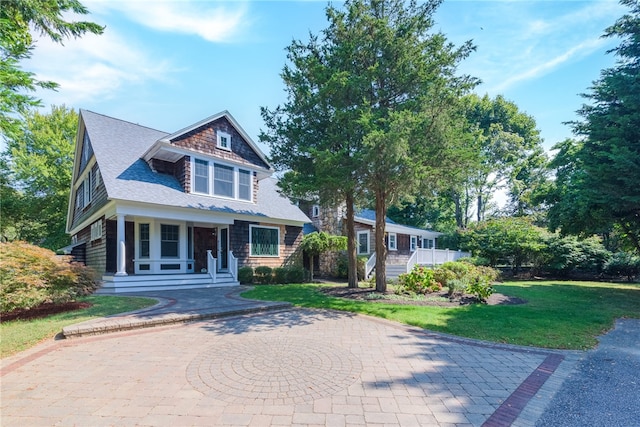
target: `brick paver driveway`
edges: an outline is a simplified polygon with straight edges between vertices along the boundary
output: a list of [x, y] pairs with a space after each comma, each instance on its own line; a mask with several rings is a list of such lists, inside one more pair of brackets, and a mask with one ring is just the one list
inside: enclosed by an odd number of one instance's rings
[[149, 426], [276, 425], [425, 425], [430, 426], [533, 425], [576, 361], [571, 354], [495, 345], [439, 335], [368, 317], [330, 311], [290, 309], [279, 311], [61, 341], [42, 346], [3, 363], [1, 414], [1, 426], [77, 426], [136, 425]]

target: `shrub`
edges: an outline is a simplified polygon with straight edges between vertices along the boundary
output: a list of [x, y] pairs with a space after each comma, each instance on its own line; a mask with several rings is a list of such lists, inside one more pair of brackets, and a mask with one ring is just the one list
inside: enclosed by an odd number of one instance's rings
[[[348, 279], [348, 259], [347, 255], [343, 251], [337, 259], [336, 264], [336, 277], [344, 279]], [[360, 281], [364, 280], [365, 267], [368, 257], [366, 256], [357, 256], [357, 280]]]
[[416, 265], [411, 272], [399, 275], [397, 291], [401, 293], [407, 293], [424, 294], [436, 292], [442, 290], [442, 284], [436, 281], [434, 277], [434, 271], [424, 266]]
[[22, 242], [13, 242], [9, 243], [0, 243], [0, 284], [0, 312], [5, 313], [20, 309], [30, 309], [46, 303], [64, 303], [74, 301], [78, 296], [90, 294], [97, 289], [98, 285], [95, 273], [90, 269], [78, 263], [70, 263], [70, 258], [57, 256], [52, 251]]
[[447, 281], [446, 285], [448, 289], [448, 293], [450, 297], [459, 297], [463, 295], [469, 285], [467, 281], [463, 279], [452, 279]]
[[449, 282], [458, 278], [458, 277], [453, 271], [439, 267], [433, 270], [434, 272], [434, 279], [442, 285], [443, 287], [448, 286]]
[[466, 289], [466, 292], [476, 297], [481, 302], [485, 303], [488, 297], [495, 292], [494, 288], [492, 287], [490, 283], [486, 282], [477, 281], [468, 285]]
[[287, 274], [286, 279], [287, 283], [302, 283], [306, 282], [310, 280], [310, 273], [301, 266], [294, 266], [287, 269]]
[[434, 274], [437, 280], [444, 286], [448, 287], [450, 296], [455, 296], [465, 292], [475, 296], [479, 301], [484, 302], [495, 291], [491, 285], [498, 277], [498, 271], [490, 267], [484, 266], [478, 266], [462, 261], [446, 262], [440, 267], [434, 270]]
[[471, 264], [477, 266], [490, 266], [490, 262], [491, 262], [489, 258], [487, 258], [479, 256], [475, 256], [473, 257], [467, 257], [461, 258], [460, 257], [459, 262], [463, 262]]
[[640, 272], [640, 257], [634, 255], [626, 252], [617, 252], [610, 259], [605, 266], [604, 270], [606, 274], [614, 276], [620, 276], [625, 277], [628, 281], [632, 281]]
[[608, 260], [610, 254], [605, 248], [599, 238], [593, 237], [585, 239], [579, 239], [574, 236], [568, 236], [550, 235], [546, 241], [546, 249], [539, 259], [537, 263], [541, 269], [557, 276], [566, 277], [574, 273], [592, 273], [597, 274], [603, 271], [603, 269]]
[[245, 266], [238, 269], [238, 279], [241, 284], [249, 284], [253, 283], [254, 277], [254, 273], [253, 268], [249, 266]]
[[257, 266], [254, 271], [254, 281], [259, 284], [267, 284], [272, 283], [273, 269], [268, 266]]
[[290, 269], [286, 267], [278, 267], [273, 270], [273, 283], [280, 284], [284, 284], [289, 283], [288, 279], [289, 271]]

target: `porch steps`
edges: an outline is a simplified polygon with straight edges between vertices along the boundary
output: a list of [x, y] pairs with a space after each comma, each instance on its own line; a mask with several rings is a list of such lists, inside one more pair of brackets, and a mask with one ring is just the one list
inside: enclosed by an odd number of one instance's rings
[[175, 290], [219, 287], [238, 286], [239, 282], [234, 280], [230, 273], [217, 273], [215, 283], [209, 274], [186, 274], [164, 275], [140, 275], [122, 276], [106, 275], [102, 277], [103, 283], [96, 293], [102, 295], [110, 295], [122, 293], [152, 291]]
[[386, 267], [386, 273], [387, 279], [396, 279], [398, 278], [400, 274], [402, 274], [406, 273], [406, 268], [407, 268], [406, 264], [387, 264]]

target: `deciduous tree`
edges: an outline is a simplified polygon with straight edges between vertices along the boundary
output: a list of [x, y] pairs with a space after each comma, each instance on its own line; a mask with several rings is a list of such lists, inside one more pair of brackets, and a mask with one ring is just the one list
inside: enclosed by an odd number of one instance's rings
[[[36, 111], [27, 112], [24, 120], [19, 127], [7, 135], [7, 149], [4, 155], [8, 165], [11, 182], [3, 183], [3, 209], [2, 234], [8, 239], [22, 239], [54, 250], [66, 245], [69, 239], [65, 230], [66, 218], [72, 172], [74, 143], [77, 131], [78, 117], [75, 111], [64, 106], [52, 106], [50, 114], [42, 114]], [[7, 212], [12, 221], [7, 223], [4, 216]]]

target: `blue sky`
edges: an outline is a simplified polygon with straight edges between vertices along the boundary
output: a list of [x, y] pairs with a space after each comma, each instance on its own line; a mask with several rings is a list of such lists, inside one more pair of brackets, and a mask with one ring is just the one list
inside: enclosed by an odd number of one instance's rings
[[[91, 13], [90, 20], [106, 26], [105, 34], [66, 41], [64, 47], [43, 39], [39, 41], [32, 58], [22, 66], [40, 77], [60, 83], [60, 90], [37, 92], [45, 106], [65, 104], [76, 109], [83, 108], [168, 132], [173, 132], [223, 110], [228, 110], [257, 143], [260, 129], [264, 127], [259, 111], [261, 106], [274, 107], [284, 102], [285, 95], [280, 73], [285, 63], [285, 48], [293, 39], [308, 40], [310, 32], [317, 34], [326, 27], [325, 1], [168, 1], [84, 0]], [[478, 50], [461, 65], [460, 71], [479, 78], [484, 82], [475, 91], [481, 95], [503, 95], [536, 120], [547, 148], [571, 135], [570, 129], [561, 123], [576, 118], [575, 112], [584, 101], [578, 94], [585, 92], [602, 69], [614, 65], [614, 57], [604, 53], [619, 42], [599, 37], [626, 10], [614, 1], [460, 1], [446, 0], [436, 13], [436, 28], [457, 45], [472, 38]]]

